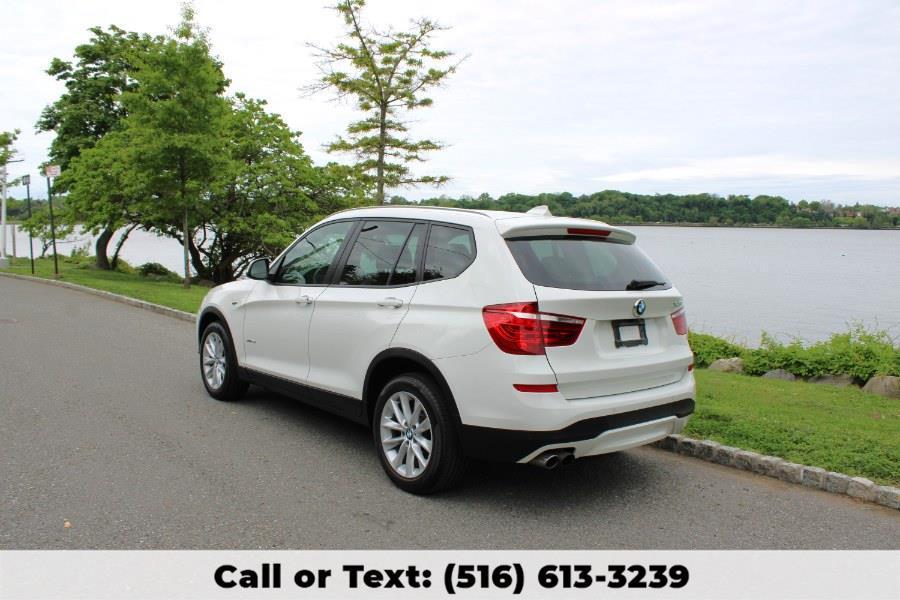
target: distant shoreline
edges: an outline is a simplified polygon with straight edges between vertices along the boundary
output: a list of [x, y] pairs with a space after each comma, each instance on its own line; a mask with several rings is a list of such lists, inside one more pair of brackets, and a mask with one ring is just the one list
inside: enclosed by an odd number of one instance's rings
[[645, 226], [650, 227], [679, 227], [690, 228], [753, 229], [822, 230], [884, 231], [900, 231], [900, 227], [868, 227], [864, 228], [860, 227], [838, 226], [818, 226], [798, 227], [770, 224], [745, 224], [741, 225], [733, 224], [683, 223], [647, 222], [616, 222], [609, 225], [629, 227]]
[[[741, 225], [733, 224], [686, 223], [646, 222], [619, 222], [611, 223], [607, 222], [608, 224], [616, 226], [633, 227], [668, 227], [738, 229], [774, 229], [797, 230], [841, 230], [864, 231], [900, 231], [900, 227], [871, 227], [823, 226], [796, 227], [771, 224], [745, 224]], [[17, 225], [21, 225], [23, 221], [7, 220], [7, 224]]]

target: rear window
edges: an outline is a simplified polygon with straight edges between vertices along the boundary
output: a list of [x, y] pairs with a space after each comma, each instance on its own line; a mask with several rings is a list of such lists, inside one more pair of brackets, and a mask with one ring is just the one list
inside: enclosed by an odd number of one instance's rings
[[[560, 236], [556, 237], [532, 237], [507, 240], [508, 245], [522, 273], [533, 284], [548, 287], [578, 290], [607, 291], [625, 291], [631, 283], [633, 289], [659, 290], [672, 288], [671, 284], [647, 256], [634, 245], [599, 239]], [[664, 285], [648, 285], [646, 282], [660, 282]], [[645, 282], [635, 287], [631, 282]]]

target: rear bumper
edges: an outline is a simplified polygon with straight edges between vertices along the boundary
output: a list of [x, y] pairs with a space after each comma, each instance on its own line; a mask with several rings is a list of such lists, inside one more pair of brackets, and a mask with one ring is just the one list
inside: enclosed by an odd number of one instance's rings
[[612, 452], [647, 444], [682, 430], [694, 408], [694, 399], [686, 398], [677, 401], [635, 410], [580, 420], [562, 429], [551, 431], [516, 430], [464, 425], [461, 430], [461, 439], [465, 453], [472, 458], [512, 462], [526, 462], [547, 450], [558, 448], [572, 449], [576, 458]]

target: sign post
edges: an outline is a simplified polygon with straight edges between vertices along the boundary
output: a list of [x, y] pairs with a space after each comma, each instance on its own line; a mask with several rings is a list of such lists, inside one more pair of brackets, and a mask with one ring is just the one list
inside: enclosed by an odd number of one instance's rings
[[6, 254], [6, 224], [7, 202], [7, 188], [6, 184], [7, 172], [6, 163], [0, 166], [0, 186], [2, 186], [0, 205], [0, 268], [5, 268], [9, 267], [9, 261]]
[[[27, 174], [21, 177], [22, 182], [26, 187], [27, 209], [28, 215], [28, 219], [31, 219], [32, 215], [30, 192], [30, 175]], [[33, 252], [33, 237], [30, 229], [29, 231], [29, 252], [32, 276], [35, 274], [35, 270]]]
[[52, 195], [52, 179], [59, 176], [60, 172], [60, 166], [56, 165], [49, 165], [45, 167], [45, 173], [47, 181], [49, 218], [50, 224], [52, 245], [54, 260], [54, 278], [59, 278], [57, 250], [56, 245], [55, 226], [54, 221]]

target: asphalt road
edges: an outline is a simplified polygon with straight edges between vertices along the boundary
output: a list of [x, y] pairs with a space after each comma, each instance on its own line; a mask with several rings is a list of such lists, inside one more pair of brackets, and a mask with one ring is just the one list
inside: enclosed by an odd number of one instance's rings
[[209, 399], [200, 382], [192, 325], [163, 316], [68, 289], [0, 277], [0, 548], [154, 548], [387, 548], [665, 548], [900, 548], [900, 512], [647, 448], [579, 462], [569, 468], [546, 472], [528, 466], [477, 464], [459, 490], [433, 497], [414, 497], [395, 489], [381, 471], [366, 429], [255, 387], [243, 402], [228, 404]]

